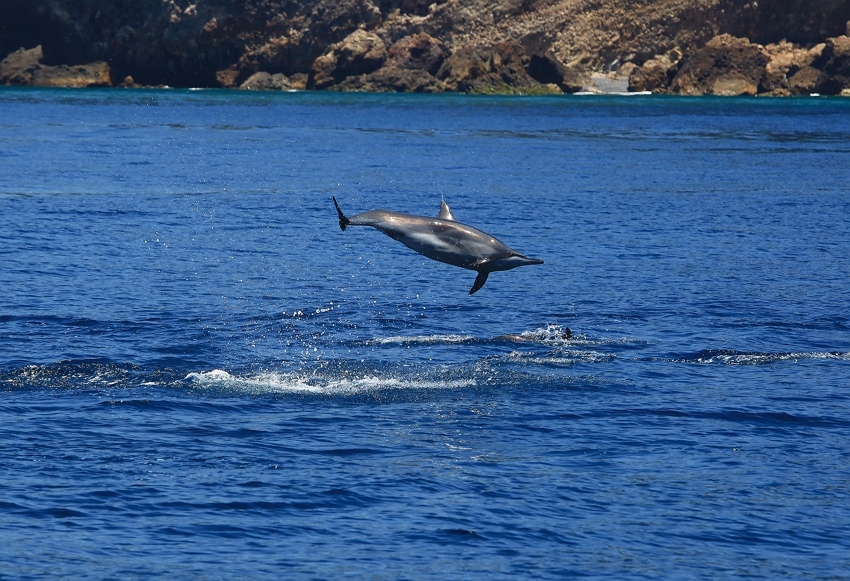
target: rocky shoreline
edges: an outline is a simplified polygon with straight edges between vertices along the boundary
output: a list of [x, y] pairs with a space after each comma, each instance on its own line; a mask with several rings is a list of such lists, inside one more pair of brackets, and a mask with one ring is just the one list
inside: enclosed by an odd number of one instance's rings
[[8, 0], [0, 9], [0, 54], [9, 54], [0, 64], [0, 85], [64, 87], [218, 87], [251, 90], [303, 90], [496, 94], [553, 94], [582, 92], [645, 92], [687, 95], [850, 95], [850, 3], [843, 0], [761, 0], [594, 0], [323, 0], [285, 1], [271, 0], [136, 0]]

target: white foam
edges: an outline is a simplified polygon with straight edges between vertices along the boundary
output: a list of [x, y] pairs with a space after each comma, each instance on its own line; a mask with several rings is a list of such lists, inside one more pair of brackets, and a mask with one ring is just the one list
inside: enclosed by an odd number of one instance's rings
[[337, 395], [344, 395], [386, 390], [409, 389], [429, 390], [462, 388], [477, 385], [473, 379], [459, 380], [424, 380], [412, 378], [379, 377], [367, 375], [356, 377], [326, 378], [295, 373], [282, 373], [270, 372], [244, 376], [234, 375], [222, 370], [217, 369], [206, 372], [194, 372], [187, 375], [185, 379], [194, 381], [198, 388], [223, 387], [258, 393], [307, 393]]
[[601, 353], [593, 351], [573, 350], [556, 350], [553, 354], [543, 355], [532, 353], [523, 353], [515, 351], [507, 355], [498, 357], [500, 360], [513, 363], [537, 365], [572, 365], [578, 363], [595, 363], [606, 362], [616, 358], [614, 355]]
[[470, 335], [464, 335], [450, 334], [446, 335], [440, 334], [435, 335], [421, 336], [396, 336], [384, 338], [377, 338], [366, 341], [366, 344], [372, 345], [383, 344], [433, 344], [437, 343], [446, 344], [453, 344], [474, 341], [476, 338]]
[[710, 357], [687, 361], [696, 363], [707, 364], [720, 362], [729, 365], [758, 365], [784, 361], [794, 361], [811, 359], [832, 360], [850, 360], [850, 353], [814, 352], [800, 352], [796, 353], [772, 353], [730, 354], [715, 355]]
[[[530, 331], [524, 331], [518, 335], [516, 340], [520, 342], [527, 342], [560, 345], [564, 345], [570, 343], [578, 338], [577, 335], [568, 339], [564, 338], [565, 329], [559, 325], [554, 325], [550, 324], [545, 327]], [[513, 337], [504, 335], [501, 337]]]

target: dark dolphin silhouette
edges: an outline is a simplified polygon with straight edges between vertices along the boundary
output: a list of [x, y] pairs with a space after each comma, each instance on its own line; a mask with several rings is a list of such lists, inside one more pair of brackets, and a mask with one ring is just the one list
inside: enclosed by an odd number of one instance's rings
[[478, 275], [469, 293], [473, 294], [482, 288], [491, 272], [508, 270], [525, 265], [543, 264], [542, 260], [529, 258], [511, 249], [489, 234], [467, 225], [457, 222], [447, 204], [443, 200], [439, 214], [436, 218], [379, 210], [371, 210], [346, 218], [334, 196], [333, 198], [339, 217], [340, 228], [344, 231], [347, 226], [368, 226], [373, 227], [417, 252], [434, 260], [476, 271]]

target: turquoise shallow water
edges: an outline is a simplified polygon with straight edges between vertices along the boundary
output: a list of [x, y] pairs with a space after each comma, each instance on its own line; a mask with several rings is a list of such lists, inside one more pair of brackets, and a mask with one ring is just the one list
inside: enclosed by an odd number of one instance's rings
[[[83, 578], [334, 578], [407, 579], [850, 578], [850, 319], [850, 194], [850, 100], [591, 97], [531, 98], [243, 93], [239, 92], [3, 89], [0, 93], [0, 539], [0, 579]], [[374, 207], [435, 216], [444, 197], [457, 217], [546, 264], [492, 274], [485, 288], [469, 298], [474, 273], [427, 260], [372, 229], [339, 230], [331, 194], [350, 215]]]

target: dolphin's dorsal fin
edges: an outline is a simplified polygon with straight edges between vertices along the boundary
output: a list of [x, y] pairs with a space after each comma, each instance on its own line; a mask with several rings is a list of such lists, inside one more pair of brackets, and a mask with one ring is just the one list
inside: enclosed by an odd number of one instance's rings
[[441, 202], [441, 206], [440, 211], [438, 215], [438, 219], [450, 221], [456, 221], [456, 220], [451, 211], [449, 207], [444, 200]]

